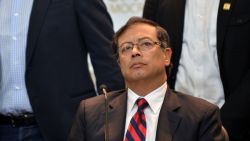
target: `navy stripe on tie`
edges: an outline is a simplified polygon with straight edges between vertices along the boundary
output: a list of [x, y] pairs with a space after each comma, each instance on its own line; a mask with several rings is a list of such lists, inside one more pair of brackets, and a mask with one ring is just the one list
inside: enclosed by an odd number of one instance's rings
[[131, 136], [130, 132], [127, 132], [126, 135], [126, 139], [127, 137], [128, 141], [134, 141], [133, 137]]
[[[135, 120], [134, 119], [133, 117], [131, 120], [131, 124], [139, 137], [140, 137], [141, 140], [145, 140], [145, 138], [143, 134], [138, 127], [138, 126]], [[146, 126], [143, 127], [146, 128]]]
[[146, 122], [143, 118], [142, 120], [142, 114], [144, 113], [140, 112], [139, 113], [139, 118], [143, 126], [146, 128]]

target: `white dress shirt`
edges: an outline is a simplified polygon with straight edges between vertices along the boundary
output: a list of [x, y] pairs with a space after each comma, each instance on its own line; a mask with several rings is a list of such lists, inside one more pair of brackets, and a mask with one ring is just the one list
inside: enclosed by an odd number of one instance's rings
[[198, 97], [202, 98], [221, 107], [225, 102], [223, 86], [221, 81], [219, 68], [218, 61], [216, 44], [216, 36], [217, 14], [220, 0], [186, 0], [185, 19], [183, 40], [181, 56], [178, 68], [176, 84], [175, 85], [175, 90]]
[[25, 63], [27, 35], [28, 31], [29, 21], [31, 11], [33, 3], [33, 0], [0, 0], [0, 113], [5, 115], [12, 114], [18, 115], [19, 113], [26, 112], [32, 112], [32, 110], [27, 93], [25, 82]]
[[144, 97], [140, 96], [135, 93], [130, 89], [128, 89], [127, 109], [126, 120], [124, 136], [125, 139], [126, 134], [130, 121], [133, 116], [137, 111], [138, 107], [137, 108], [136, 100], [139, 98], [143, 98], [148, 102], [149, 106], [144, 109], [144, 113], [146, 118], [146, 123], [147, 127], [146, 132], [146, 141], [155, 141], [156, 137], [156, 133], [158, 121], [160, 110], [162, 106], [167, 89], [167, 85], [165, 82], [163, 85], [151, 92]]

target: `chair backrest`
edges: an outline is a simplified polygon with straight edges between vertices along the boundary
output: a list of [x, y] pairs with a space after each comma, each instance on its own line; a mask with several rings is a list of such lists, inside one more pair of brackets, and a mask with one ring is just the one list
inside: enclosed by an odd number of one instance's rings
[[221, 129], [222, 127], [222, 131], [224, 135], [225, 139], [225, 141], [229, 141], [229, 136], [227, 131], [222, 125]]

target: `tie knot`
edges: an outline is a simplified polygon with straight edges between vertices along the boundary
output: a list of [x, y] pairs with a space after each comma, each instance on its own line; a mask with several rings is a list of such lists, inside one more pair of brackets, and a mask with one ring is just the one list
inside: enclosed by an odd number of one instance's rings
[[138, 111], [142, 111], [148, 106], [148, 102], [143, 98], [139, 98], [141, 99], [137, 99], [136, 103], [138, 107]]

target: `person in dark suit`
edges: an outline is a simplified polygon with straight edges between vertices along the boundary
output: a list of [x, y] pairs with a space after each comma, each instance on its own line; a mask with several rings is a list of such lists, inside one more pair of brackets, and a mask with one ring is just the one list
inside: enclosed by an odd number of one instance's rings
[[[222, 131], [219, 110], [217, 106], [206, 101], [198, 98], [177, 92], [172, 91], [168, 86], [166, 81], [167, 77], [165, 65], [169, 68], [171, 56], [171, 48], [169, 48], [169, 41], [167, 32], [162, 28], [152, 21], [137, 17], [132, 17], [126, 24], [117, 31], [113, 39], [113, 46], [117, 52], [117, 59], [124, 77], [127, 89], [108, 93], [108, 109], [105, 110], [105, 97], [102, 95], [82, 101], [80, 105], [69, 136], [69, 141], [100, 141], [108, 138], [109, 141], [129, 141], [133, 140], [140, 141], [204, 141], [224, 141], [224, 135]], [[108, 118], [106, 123], [106, 111]]]
[[[143, 13], [143, 17], [154, 21], [164, 28], [168, 30], [170, 36], [173, 53], [172, 62], [173, 68], [169, 77], [168, 82], [171, 88], [180, 91], [187, 93], [194, 94], [198, 89], [204, 92], [204, 96], [197, 94], [196, 95], [218, 105], [221, 109], [221, 117], [223, 125], [229, 133], [231, 141], [250, 141], [250, 110], [247, 109], [250, 107], [250, 57], [250, 8], [249, 10], [250, 1], [246, 0], [231, 0], [209, 1], [204, 2], [191, 0], [146, 0]], [[200, 73], [205, 79], [199, 80]], [[206, 51], [200, 52], [197, 50], [202, 50], [206, 48]], [[205, 68], [200, 69], [200, 64]], [[212, 61], [205, 61], [212, 58]], [[201, 71], [195, 71], [196, 68]], [[208, 71], [214, 68], [214, 71]], [[195, 61], [201, 63], [193, 63]], [[185, 66], [192, 66], [190, 68]]]
[[116, 61], [114, 52], [111, 46], [111, 40], [114, 33], [111, 19], [102, 0], [31, 0], [23, 2], [12, 1], [0, 1], [0, 64], [0, 127], [0, 141], [17, 141], [21, 140], [44, 141], [66, 141], [71, 126], [73, 117], [81, 100], [89, 98], [97, 95], [93, 81], [91, 78], [87, 61], [87, 56], [89, 53], [96, 78], [96, 88], [99, 89], [100, 84], [106, 84], [110, 90], [116, 90], [124, 88], [124, 81], [118, 65]]

